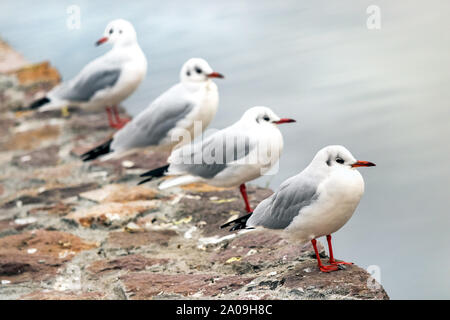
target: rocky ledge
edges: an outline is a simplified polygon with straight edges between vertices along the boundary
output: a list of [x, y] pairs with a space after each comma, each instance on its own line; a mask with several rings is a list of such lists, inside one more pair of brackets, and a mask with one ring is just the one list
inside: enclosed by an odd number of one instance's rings
[[[218, 228], [221, 224], [244, 213], [244, 206], [237, 189], [220, 189], [198, 184], [163, 192], [157, 190], [157, 182], [137, 187], [138, 175], [143, 171], [165, 164], [167, 153], [152, 151], [136, 153], [115, 161], [84, 163], [79, 160], [80, 153], [113, 135], [104, 114], [71, 109], [68, 113], [54, 112], [40, 113], [25, 111], [22, 107], [61, 81], [58, 72], [47, 63], [30, 65], [4, 43], [0, 43], [0, 61], [14, 61], [10, 64], [21, 69], [9, 70], [3, 62], [0, 80], [0, 299], [322, 299], [388, 299], [386, 292], [361, 268], [354, 266], [327, 275], [317, 270], [312, 247], [289, 243], [273, 231], [256, 231], [231, 234]], [[253, 207], [270, 194], [271, 190], [250, 186], [249, 195]]]

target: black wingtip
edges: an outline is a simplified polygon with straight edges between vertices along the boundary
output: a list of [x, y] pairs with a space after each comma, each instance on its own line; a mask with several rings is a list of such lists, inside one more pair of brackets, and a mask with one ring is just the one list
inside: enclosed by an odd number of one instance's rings
[[138, 185], [140, 185], [150, 181], [154, 178], [158, 178], [163, 177], [168, 170], [169, 166], [170, 165], [167, 165], [160, 167], [146, 172], [140, 175], [140, 177], [149, 177], [139, 182]]
[[253, 212], [252, 212], [248, 214], [231, 221], [228, 222], [220, 226], [221, 229], [231, 226], [232, 227], [228, 230], [230, 231], [234, 231], [247, 228], [246, 223], [248, 219], [249, 219]]
[[107, 154], [111, 151], [110, 147], [113, 140], [114, 139], [111, 139], [85, 153], [81, 156], [81, 160], [85, 162], [88, 161], [93, 160], [97, 158], [102, 155]]
[[37, 100], [32, 103], [27, 109], [31, 109], [32, 110], [37, 109], [50, 102], [50, 99], [46, 97], [44, 97], [42, 98]]
[[150, 170], [140, 175], [140, 177], [149, 177], [147, 176], [156, 177], [160, 177], [164, 176], [164, 174], [168, 171], [169, 165], [167, 165], [154, 169]]
[[152, 178], [154, 177], [150, 177], [150, 178], [145, 179], [137, 183], [139, 184], [136, 185], [141, 185], [154, 179]]

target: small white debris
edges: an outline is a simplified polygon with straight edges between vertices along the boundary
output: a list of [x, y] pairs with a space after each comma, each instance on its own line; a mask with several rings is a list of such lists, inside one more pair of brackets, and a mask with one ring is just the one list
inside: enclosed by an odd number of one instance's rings
[[27, 218], [19, 218], [14, 220], [14, 223], [18, 225], [23, 225], [35, 223], [38, 220], [34, 217], [29, 217]]
[[246, 255], [246, 256], [250, 256], [256, 254], [257, 252], [257, 250], [256, 249], [252, 249], [248, 251]]
[[267, 276], [274, 276], [278, 273], [275, 271], [268, 273]]
[[195, 196], [187, 194], [184, 196], [189, 199], [195, 200], [199, 200], [202, 198], [199, 196]]
[[12, 282], [8, 280], [1, 280], [1, 284], [4, 285], [10, 284]]
[[31, 248], [27, 250], [28, 255], [29, 254], [33, 254], [37, 252], [37, 249], [35, 248]]
[[16, 201], [16, 207], [18, 208], [22, 208], [23, 204], [23, 202], [19, 200], [20, 201]]
[[192, 226], [190, 229], [185, 232], [184, 237], [186, 239], [191, 239], [192, 237], [192, 233], [196, 231], [197, 229], [197, 227], [196, 226]]
[[303, 271], [307, 273], [310, 273], [312, 271], [311, 268], [305, 268]]
[[125, 168], [130, 168], [134, 167], [135, 163], [133, 161], [125, 160], [120, 164]]
[[226, 240], [232, 239], [237, 236], [235, 235], [237, 234], [231, 234], [220, 238], [217, 236], [210, 237], [204, 238], [200, 238], [199, 240], [199, 244], [196, 248], [203, 249], [205, 245], [212, 244], [216, 244]]
[[46, 191], [46, 188], [45, 187], [41, 187], [39, 188], [38, 189], [38, 193], [42, 193]]
[[209, 200], [214, 201], [215, 201], [219, 200], [219, 197], [215, 196], [211, 197], [210, 196]]
[[27, 162], [31, 160], [31, 156], [30, 155], [27, 155], [23, 156], [20, 158], [21, 162]]

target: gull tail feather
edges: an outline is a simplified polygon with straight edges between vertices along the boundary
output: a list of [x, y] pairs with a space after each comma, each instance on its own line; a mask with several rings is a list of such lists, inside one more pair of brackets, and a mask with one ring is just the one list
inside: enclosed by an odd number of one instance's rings
[[220, 226], [221, 229], [226, 228], [231, 226], [230, 230], [228, 231], [233, 231], [243, 229], [254, 229], [250, 227], [245, 226], [252, 213], [248, 213], [250, 214], [245, 215], [234, 220], [228, 222]]
[[102, 144], [81, 155], [81, 159], [84, 161], [88, 161], [93, 160], [99, 157], [99, 156], [107, 154], [111, 152], [111, 151], [110, 147], [113, 140], [114, 139], [110, 139]]

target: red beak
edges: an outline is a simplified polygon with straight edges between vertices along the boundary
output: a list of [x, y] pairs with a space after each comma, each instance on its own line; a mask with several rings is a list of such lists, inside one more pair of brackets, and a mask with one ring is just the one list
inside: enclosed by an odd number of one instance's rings
[[274, 121], [273, 123], [278, 124], [289, 123], [296, 122], [296, 120], [288, 118], [283, 118], [278, 121]]
[[355, 163], [350, 166], [355, 167], [368, 167], [377, 166], [374, 163], [366, 161], [356, 161]]
[[213, 72], [209, 74], [206, 76], [209, 78], [223, 78], [225, 77], [221, 74], [217, 72]]
[[104, 37], [100, 39], [96, 42], [97, 47], [98, 46], [108, 41], [108, 38], [106, 37]]

